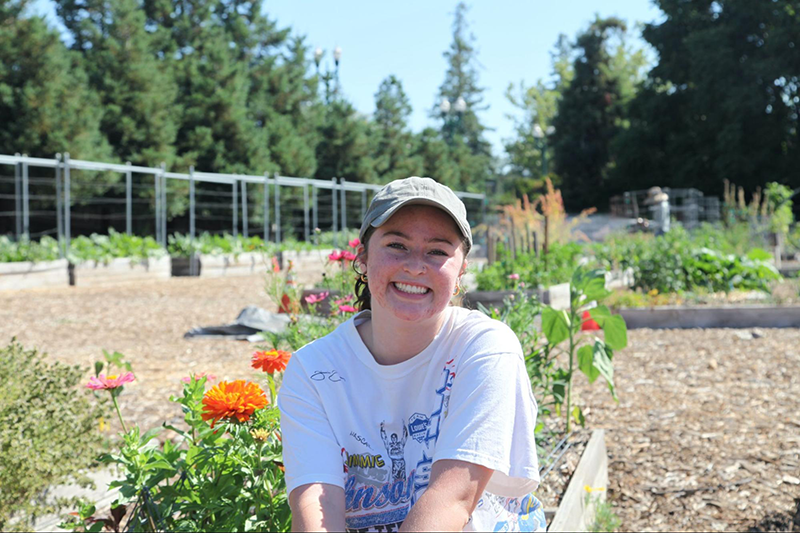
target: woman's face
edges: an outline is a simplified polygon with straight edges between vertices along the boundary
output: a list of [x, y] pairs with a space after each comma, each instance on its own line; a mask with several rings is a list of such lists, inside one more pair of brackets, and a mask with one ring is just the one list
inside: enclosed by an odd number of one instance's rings
[[[379, 308], [403, 321], [415, 321], [428, 319], [444, 311], [453, 295], [457, 282], [466, 267], [461, 235], [453, 219], [445, 212], [433, 206], [414, 205], [401, 208], [385, 223], [374, 231], [369, 240], [365, 266], [371, 297], [371, 306], [374, 311]], [[363, 263], [363, 250], [360, 258]]]

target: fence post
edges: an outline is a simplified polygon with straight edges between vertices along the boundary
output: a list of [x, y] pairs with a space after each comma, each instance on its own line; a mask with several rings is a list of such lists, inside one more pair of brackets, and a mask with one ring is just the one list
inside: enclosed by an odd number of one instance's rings
[[189, 233], [190, 231], [190, 244], [189, 267], [189, 275], [193, 276], [197, 275], [195, 261], [195, 251], [196, 217], [194, 165], [189, 167], [189, 180], [190, 224]]
[[333, 242], [334, 248], [338, 248], [338, 213], [337, 190], [337, 182], [336, 178], [331, 178], [332, 186], [331, 190], [332, 194], [332, 226]]
[[[23, 161], [22, 166], [22, 182], [23, 204], [23, 234], [28, 241], [30, 238], [29, 201], [30, 196], [29, 193], [29, 182], [28, 165], [27, 161]], [[23, 157], [27, 157], [27, 154], [23, 154]]]
[[304, 240], [309, 243], [310, 239], [310, 235], [309, 204], [309, 185], [307, 181], [303, 186], [303, 198], [304, 206], [303, 210], [304, 216]]
[[161, 162], [161, 187], [162, 199], [161, 203], [162, 215], [161, 213], [162, 230], [161, 234], [162, 238], [161, 244], [165, 249], [167, 245], [167, 218], [168, 214], [167, 203], [167, 197], [166, 166], [166, 162]]
[[243, 235], [246, 239], [249, 237], [248, 216], [247, 191], [247, 181], [241, 181], [241, 191], [242, 197], [241, 201], [242, 209], [242, 217]]
[[128, 235], [132, 235], [132, 174], [130, 168], [131, 166], [131, 162], [127, 160], [126, 165], [128, 168], [126, 172], [126, 232]]
[[[22, 209], [21, 205], [20, 164], [17, 160], [14, 165], [14, 178], [15, 200], [15, 231], [17, 243], [18, 243], [22, 235], [22, 220], [21, 215]], [[16, 152], [14, 157], [18, 158], [22, 155]]]
[[69, 251], [71, 238], [71, 186], [69, 160], [69, 153], [65, 151], [64, 158], [64, 210], [65, 254]]
[[154, 199], [155, 231], [155, 238], [157, 242], [161, 242], [160, 234], [161, 230], [161, 224], [160, 220], [161, 216], [161, 209], [160, 205], [161, 201], [161, 194], [160, 190], [161, 186], [161, 177], [160, 173], [154, 173]]
[[263, 223], [264, 229], [264, 241], [269, 243], [269, 186], [268, 182], [269, 178], [269, 173], [265, 172], [264, 177], [264, 219]]
[[316, 230], [319, 226], [318, 205], [318, 194], [315, 182], [312, 186], [312, 209], [314, 233], [314, 240], [316, 244], [319, 244], [318, 234], [317, 234]]
[[367, 203], [367, 190], [366, 188], [361, 190], [361, 219], [363, 220], [364, 217], [366, 213]]
[[274, 191], [274, 204], [276, 225], [275, 230], [275, 240], [276, 244], [281, 243], [281, 225], [280, 202], [279, 176], [277, 172], [273, 174], [275, 190]]
[[61, 154], [57, 153], [55, 158], [56, 160], [55, 174], [56, 204], [57, 232], [57, 236], [59, 252], [59, 257], [64, 258], [63, 245], [63, 216], [61, 196]]
[[342, 244], [343, 248], [347, 237], [347, 215], [346, 192], [346, 182], [345, 178], [341, 178], [341, 228], [340, 228], [344, 235], [344, 240]]
[[234, 180], [232, 183], [232, 219], [233, 235], [234, 237], [238, 236], [238, 196], [237, 181], [239, 180]]

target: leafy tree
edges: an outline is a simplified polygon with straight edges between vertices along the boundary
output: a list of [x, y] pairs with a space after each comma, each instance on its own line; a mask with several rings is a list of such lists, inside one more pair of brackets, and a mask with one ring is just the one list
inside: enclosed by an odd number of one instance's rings
[[370, 144], [368, 136], [369, 124], [365, 117], [359, 115], [350, 103], [337, 95], [325, 106], [323, 118], [319, 129], [320, 141], [316, 147], [317, 172], [315, 177], [319, 179], [344, 178], [349, 181], [368, 182], [375, 182], [374, 164], [370, 152]]
[[798, 115], [800, 111], [800, 58], [795, 49], [799, 44], [797, 29], [800, 19], [800, 4], [795, 0], [776, 0], [772, 2], [748, 2], [725, 0], [684, 3], [673, 0], [660, 0], [656, 2], [664, 13], [663, 22], [646, 25], [643, 36], [657, 51], [660, 61], [652, 69], [630, 108], [631, 128], [618, 138], [617, 165], [614, 175], [616, 189], [654, 185], [699, 188], [707, 193], [718, 194], [725, 178], [750, 190], [775, 179], [796, 187], [800, 184], [796, 170], [800, 161], [798, 142]]
[[460, 170], [451, 157], [450, 148], [442, 137], [440, 131], [430, 127], [422, 130], [419, 134], [415, 135], [416, 139], [412, 156], [420, 159], [422, 169], [419, 175], [431, 177], [444, 184], [454, 189], [460, 189]]
[[590, 207], [602, 204], [607, 196], [606, 183], [608, 168], [611, 162], [610, 149], [611, 141], [621, 129], [624, 112], [619, 79], [612, 71], [612, 57], [608, 50], [608, 41], [614, 34], [621, 35], [626, 31], [625, 23], [617, 18], [597, 19], [579, 36], [574, 47], [578, 54], [574, 62], [574, 78], [563, 94], [558, 106], [558, 113], [553, 122], [555, 129], [553, 140], [555, 170], [562, 179], [562, 191], [567, 208], [572, 210]]
[[387, 183], [393, 180], [421, 174], [422, 170], [422, 159], [418, 156], [412, 156], [415, 140], [413, 134], [408, 130], [407, 121], [412, 109], [401, 83], [396, 77], [392, 75], [383, 80], [375, 97], [376, 110], [373, 116], [372, 124], [375, 166], [375, 172], [380, 183]]

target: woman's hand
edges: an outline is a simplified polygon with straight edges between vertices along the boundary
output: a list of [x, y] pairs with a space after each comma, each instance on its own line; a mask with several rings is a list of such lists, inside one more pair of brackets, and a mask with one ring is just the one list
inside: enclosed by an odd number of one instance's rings
[[345, 497], [344, 490], [338, 486], [320, 483], [300, 485], [289, 494], [289, 502], [292, 513], [292, 531], [300, 532], [317, 531], [345, 531]]
[[412, 508], [404, 521], [400, 531], [461, 531], [466, 525], [494, 471], [482, 466], [459, 460], [439, 460], [434, 463], [431, 470], [431, 478], [429, 486]]

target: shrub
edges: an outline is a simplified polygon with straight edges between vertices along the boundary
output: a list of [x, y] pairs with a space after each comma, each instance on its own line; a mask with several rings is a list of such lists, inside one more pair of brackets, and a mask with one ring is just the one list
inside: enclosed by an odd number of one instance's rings
[[85, 371], [76, 366], [70, 366], [57, 362], [48, 363], [45, 355], [34, 350], [27, 350], [13, 338], [11, 344], [0, 350], [0, 470], [0, 530], [16, 529], [29, 530], [35, 516], [57, 511], [66, 502], [47, 502], [46, 488], [65, 482], [92, 464], [93, 460], [100, 452], [100, 434], [97, 430], [97, 424], [103, 412], [101, 406], [88, 400], [89, 394], [76, 388]]
[[89, 236], [79, 236], [71, 240], [68, 257], [71, 263], [78, 264], [90, 261], [107, 264], [114, 258], [129, 258], [134, 261], [139, 261], [151, 258], [158, 258], [166, 255], [166, 251], [156, 240], [149, 236], [143, 237], [118, 232], [109, 227], [108, 235], [93, 234]]
[[50, 236], [44, 236], [38, 241], [23, 240], [16, 242], [5, 236], [0, 236], [0, 263], [11, 262], [22, 262], [29, 261], [34, 262], [51, 261], [59, 258], [58, 242]]
[[520, 253], [514, 259], [505, 247], [498, 246], [498, 261], [486, 266], [476, 274], [478, 290], [488, 291], [513, 290], [522, 280], [528, 288], [534, 288], [540, 285], [548, 286], [569, 281], [583, 250], [582, 244], [574, 243], [553, 244], [546, 256], [541, 252], [538, 256], [533, 252]]

